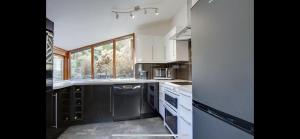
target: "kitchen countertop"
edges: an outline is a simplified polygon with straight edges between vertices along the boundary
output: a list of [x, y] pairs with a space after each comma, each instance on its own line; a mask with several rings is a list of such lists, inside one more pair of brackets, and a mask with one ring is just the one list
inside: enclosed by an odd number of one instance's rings
[[[107, 85], [129, 83], [152, 83], [154, 82], [167, 83], [174, 85], [176, 84], [168, 83], [170, 82], [179, 82], [188, 81], [186, 80], [165, 80], [143, 79], [82, 79], [80, 80], [71, 80], [55, 81], [53, 85], [53, 88], [54, 90], [63, 88], [68, 87], [74, 85]], [[184, 89], [191, 92], [192, 85], [176, 85], [178, 87], [182, 89]]]
[[[183, 91], [187, 93], [192, 93], [192, 85], [179, 85], [168, 82], [162, 82], [162, 84], [164, 84], [175, 87], [176, 88], [179, 90]], [[187, 82], [191, 82], [193, 81], [189, 81]]]

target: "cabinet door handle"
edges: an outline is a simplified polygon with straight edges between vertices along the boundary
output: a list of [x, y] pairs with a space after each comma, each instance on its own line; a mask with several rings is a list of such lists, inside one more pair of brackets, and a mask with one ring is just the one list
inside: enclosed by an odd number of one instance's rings
[[189, 111], [190, 111], [192, 110], [188, 108], [181, 104], [180, 105], [181, 107]]
[[181, 116], [180, 117], [183, 121], [189, 125], [191, 125], [191, 123], [186, 120]]
[[192, 96], [187, 95], [183, 93], [179, 93], [182, 95], [190, 98]]

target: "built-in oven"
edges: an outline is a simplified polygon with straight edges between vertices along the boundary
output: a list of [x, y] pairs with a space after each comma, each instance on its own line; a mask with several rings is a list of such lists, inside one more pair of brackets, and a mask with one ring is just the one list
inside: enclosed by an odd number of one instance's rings
[[177, 113], [174, 109], [169, 106], [169, 104], [165, 103], [165, 120], [164, 118], [165, 122], [165, 123], [167, 127], [171, 132], [173, 134], [177, 134]]
[[164, 97], [165, 102], [164, 107], [165, 105], [165, 123], [167, 127], [173, 134], [177, 134], [177, 117], [178, 99], [179, 95], [177, 94], [176, 90], [171, 87], [165, 86], [164, 85], [163, 91], [165, 95], [165, 99]]
[[178, 99], [179, 95], [177, 94], [175, 90], [165, 87], [164, 90], [165, 98], [165, 102], [169, 104], [174, 110], [175, 108], [175, 111], [177, 111], [178, 103]]

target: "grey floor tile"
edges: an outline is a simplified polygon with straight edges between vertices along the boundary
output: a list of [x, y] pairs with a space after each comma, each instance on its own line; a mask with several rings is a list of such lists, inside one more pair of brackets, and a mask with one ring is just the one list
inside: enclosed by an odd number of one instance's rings
[[98, 123], [82, 125], [78, 125], [69, 127], [58, 139], [171, 139], [171, 137], [116, 137], [111, 135], [114, 134], [170, 134], [170, 133], [163, 124], [163, 120], [158, 117], [154, 118], [151, 118], [134, 120], [124, 121], [115, 122], [103, 123]]

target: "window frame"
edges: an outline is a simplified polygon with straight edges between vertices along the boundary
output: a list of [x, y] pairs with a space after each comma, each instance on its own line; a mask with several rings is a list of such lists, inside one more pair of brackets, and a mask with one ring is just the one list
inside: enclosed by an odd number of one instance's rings
[[[55, 61], [54, 58], [55, 57], [60, 57], [61, 58], [63, 63], [62, 64], [61, 66], [62, 70], [61, 68], [62, 76], [62, 80], [64, 80], [65, 75], [64, 68], [65, 62], [64, 58], [66, 58], [62, 55], [54, 53], [53, 56], [53, 63]], [[53, 74], [54, 74], [54, 70], [53, 69]], [[53, 76], [53, 81], [54, 79], [54, 75]], [[52, 65], [54, 66], [54, 64]], [[52, 68], [54, 69], [54, 67]], [[60, 81], [59, 79], [58, 81]]]
[[63, 64], [64, 62], [63, 67], [63, 80], [65, 80], [69, 79], [70, 72], [69, 71], [69, 62], [70, 64], [69, 60], [69, 56], [70, 52], [56, 46], [54, 46], [53, 50], [53, 54], [58, 55], [62, 57], [63, 57]]
[[[70, 58], [69, 63], [69, 74], [70, 72], [69, 76], [70, 74], [69, 79], [72, 79], [72, 73], [71, 70], [72, 72], [72, 67], [71, 63], [72, 57], [71, 58], [73, 52], [74, 53], [81, 52], [86, 50], [91, 49], [91, 54], [90, 61], [92, 57], [92, 53], [93, 49], [89, 47], [85, 47], [81, 49], [76, 49], [76, 50], [69, 53], [69, 60]], [[91, 78], [86, 78], [89, 79], [93, 79], [93, 73], [92, 73], [91, 74]], [[91, 69], [93, 64], [91, 63], [90, 63], [91, 65]], [[92, 72], [92, 69], [91, 71]]]
[[[69, 67], [68, 72], [69, 70], [69, 79], [71, 79], [71, 74], [72, 76], [71, 69], [71, 54], [74, 53], [85, 50], [90, 49], [91, 49], [91, 79], [94, 79], [94, 49], [95, 47], [99, 47], [108, 43], [112, 43], [113, 45], [113, 67], [112, 72], [113, 76], [112, 79], [116, 79], [116, 41], [118, 41], [126, 39], [130, 37], [132, 37], [132, 66], [134, 66], [135, 48], [135, 34], [133, 33], [126, 35], [119, 37], [118, 37], [104, 41], [96, 43], [82, 47], [74, 49], [69, 51], [69, 59], [70, 59], [68, 63]], [[133, 68], [133, 75], [135, 75], [135, 68]]]

